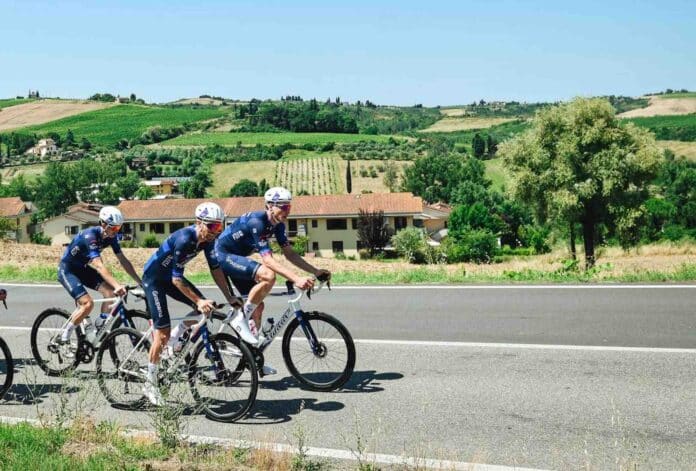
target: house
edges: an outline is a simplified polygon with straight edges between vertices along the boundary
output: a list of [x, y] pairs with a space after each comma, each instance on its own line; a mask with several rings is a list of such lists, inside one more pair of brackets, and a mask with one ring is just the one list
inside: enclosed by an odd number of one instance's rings
[[24, 202], [18, 197], [7, 197], [5, 198], [0, 198], [0, 218], [11, 221], [14, 225], [15, 229], [10, 231], [6, 231], [4, 235], [5, 237], [20, 243], [30, 243], [30, 238], [33, 233], [33, 227], [31, 224], [31, 215], [35, 212], [35, 208], [31, 202]]
[[[373, 193], [375, 194], [298, 196], [293, 199], [292, 211], [286, 225], [289, 237], [304, 236], [308, 237], [308, 250], [330, 257], [339, 252], [349, 256], [356, 255], [359, 247], [357, 232], [357, 221], [360, 210], [382, 210], [390, 228], [395, 231], [408, 227], [431, 227], [435, 230], [444, 226], [449, 213], [442, 208], [428, 208], [420, 197], [416, 197], [409, 193]], [[246, 212], [264, 209], [263, 197], [245, 197], [240, 198], [187, 199], [172, 200], [168, 199], [143, 201], [133, 200], [124, 201], [118, 206], [125, 218], [124, 235], [131, 237], [140, 244], [152, 233], [159, 241], [180, 228], [194, 223], [194, 211], [197, 205], [204, 201], [214, 201], [222, 207], [227, 216], [227, 225]]]
[[69, 244], [72, 240], [81, 230], [98, 224], [99, 220], [99, 211], [103, 205], [80, 202], [69, 207], [66, 213], [45, 220], [41, 225], [41, 229], [45, 236], [51, 238], [51, 245], [64, 245]]
[[178, 181], [171, 179], [154, 179], [143, 182], [144, 184], [152, 189], [156, 195], [170, 195], [176, 192], [178, 188]]
[[54, 140], [49, 138], [39, 140], [37, 144], [33, 147], [25, 152], [25, 154], [30, 154], [41, 157], [48, 155], [50, 156], [57, 155], [59, 150]]

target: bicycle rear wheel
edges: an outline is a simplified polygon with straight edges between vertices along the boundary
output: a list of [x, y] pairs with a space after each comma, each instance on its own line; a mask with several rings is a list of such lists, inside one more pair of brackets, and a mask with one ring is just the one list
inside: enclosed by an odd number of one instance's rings
[[14, 370], [14, 363], [9, 348], [4, 339], [0, 338], [0, 398], [1, 400], [12, 385]]
[[219, 333], [209, 337], [211, 352], [206, 349], [203, 341], [197, 344], [189, 364], [189, 383], [193, 397], [202, 409], [207, 417], [214, 420], [229, 422], [238, 420], [246, 415], [254, 404], [258, 388], [258, 375], [253, 356], [246, 345], [236, 337], [226, 333]]
[[354, 369], [356, 357], [354, 343], [350, 333], [340, 321], [329, 314], [313, 311], [302, 314], [302, 322], [297, 318], [293, 319], [288, 326], [284, 334], [282, 346], [283, 357], [290, 373], [306, 388], [317, 391], [330, 391], [340, 388], [350, 377]]
[[143, 339], [143, 334], [135, 329], [123, 327], [112, 331], [103, 341], [97, 354], [96, 361], [96, 370], [97, 378], [100, 389], [106, 398], [113, 406], [126, 409], [137, 409], [142, 407], [145, 401], [142, 388], [146, 380], [150, 343], [148, 338]]
[[77, 367], [80, 361], [78, 354], [81, 350], [82, 336], [78, 329], [74, 332], [70, 343], [61, 345], [60, 340], [63, 329], [70, 317], [70, 313], [59, 308], [49, 308], [39, 314], [32, 327], [31, 334], [31, 345], [32, 353], [40, 368], [49, 376], [59, 376]]
[[140, 332], [144, 333], [149, 329], [150, 325], [150, 317], [148, 313], [141, 310], [133, 309], [126, 311], [126, 316], [128, 320], [128, 325], [123, 325], [120, 319], [115, 322], [113, 327], [114, 329], [122, 327], [130, 327], [135, 329]]

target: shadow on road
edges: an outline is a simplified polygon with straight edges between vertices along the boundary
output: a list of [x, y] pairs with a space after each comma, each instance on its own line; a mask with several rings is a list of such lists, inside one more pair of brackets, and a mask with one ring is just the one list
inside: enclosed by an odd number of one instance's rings
[[[386, 381], [397, 380], [403, 378], [403, 374], [394, 372], [385, 372], [379, 373], [374, 370], [366, 371], [354, 371], [347, 383], [340, 389], [331, 393], [370, 393], [383, 391], [382, 381]], [[272, 381], [264, 379], [260, 379], [260, 388], [276, 391], [283, 391], [294, 388], [306, 389], [296, 380], [291, 375], [278, 380]], [[306, 375], [310, 380], [312, 375]]]
[[251, 425], [267, 425], [287, 422], [291, 420], [292, 416], [299, 414], [304, 410], [309, 410], [323, 412], [337, 411], [345, 408], [344, 404], [336, 401], [328, 401], [322, 402], [314, 398], [297, 398], [299, 399], [277, 400], [257, 400], [249, 416], [237, 423]]

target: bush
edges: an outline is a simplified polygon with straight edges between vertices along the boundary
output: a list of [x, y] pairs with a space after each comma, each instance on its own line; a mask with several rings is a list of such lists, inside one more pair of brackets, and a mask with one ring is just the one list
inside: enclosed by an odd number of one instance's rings
[[335, 259], [340, 260], [346, 260], [347, 257], [346, 256], [344, 252], [336, 252], [334, 255]]
[[491, 263], [498, 250], [496, 236], [489, 231], [477, 229], [459, 233], [452, 234], [448, 239], [444, 249], [447, 255], [447, 260], [451, 262], [460, 262]]
[[423, 253], [427, 244], [426, 245], [424, 234], [420, 229], [412, 227], [403, 229], [398, 232], [391, 238], [391, 242], [399, 255], [412, 263], [417, 261], [418, 255]]
[[370, 251], [367, 249], [359, 249], [358, 252], [359, 259], [363, 260], [367, 260], [371, 258]]
[[143, 243], [143, 247], [146, 248], [159, 248], [160, 244], [158, 240], [155, 235], [149, 235], [144, 239]]
[[305, 236], [296, 236], [292, 241], [292, 248], [294, 252], [302, 256], [306, 254], [309, 243], [309, 238]]
[[533, 248], [536, 254], [542, 254], [551, 252], [551, 248], [548, 242], [549, 234], [549, 230], [543, 227], [527, 225], [521, 228], [520, 233], [523, 245]]
[[669, 225], [664, 228], [663, 233], [663, 237], [668, 240], [673, 241], [678, 241], [682, 239], [687, 236], [687, 232], [683, 226], [677, 225]]
[[39, 232], [32, 234], [30, 237], [31, 242], [36, 244], [45, 245], [50, 245], [51, 243], [51, 238], [47, 236], [45, 236], [43, 232]]

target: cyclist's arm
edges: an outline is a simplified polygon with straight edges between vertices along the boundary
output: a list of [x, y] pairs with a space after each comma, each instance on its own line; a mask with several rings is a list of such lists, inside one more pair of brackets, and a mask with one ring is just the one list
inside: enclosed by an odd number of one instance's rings
[[101, 275], [105, 282], [106, 282], [113, 287], [115, 291], [120, 291], [123, 289], [121, 285], [111, 274], [104, 265], [102, 260], [100, 256], [99, 257], [95, 257], [90, 260], [89, 264]]
[[116, 255], [121, 265], [130, 277], [137, 282], [138, 285], [142, 285], [142, 280], [134, 269], [131, 263], [125, 256], [122, 252]]
[[188, 282], [182, 278], [174, 276], [172, 278], [172, 282], [176, 288], [183, 293], [186, 297], [192, 301], [197, 305], [203, 298], [199, 297], [196, 293], [190, 286]]
[[231, 287], [229, 285], [221, 268], [217, 267], [218, 268], [211, 269], [211, 274], [217, 286], [221, 290], [227, 301], [231, 305], [237, 304], [239, 301], [236, 296], [232, 293]]
[[320, 270], [308, 263], [305, 259], [295, 252], [293, 251], [291, 246], [287, 245], [287, 246], [282, 247], [283, 254], [290, 263], [303, 270], [316, 276], [320, 273]]

